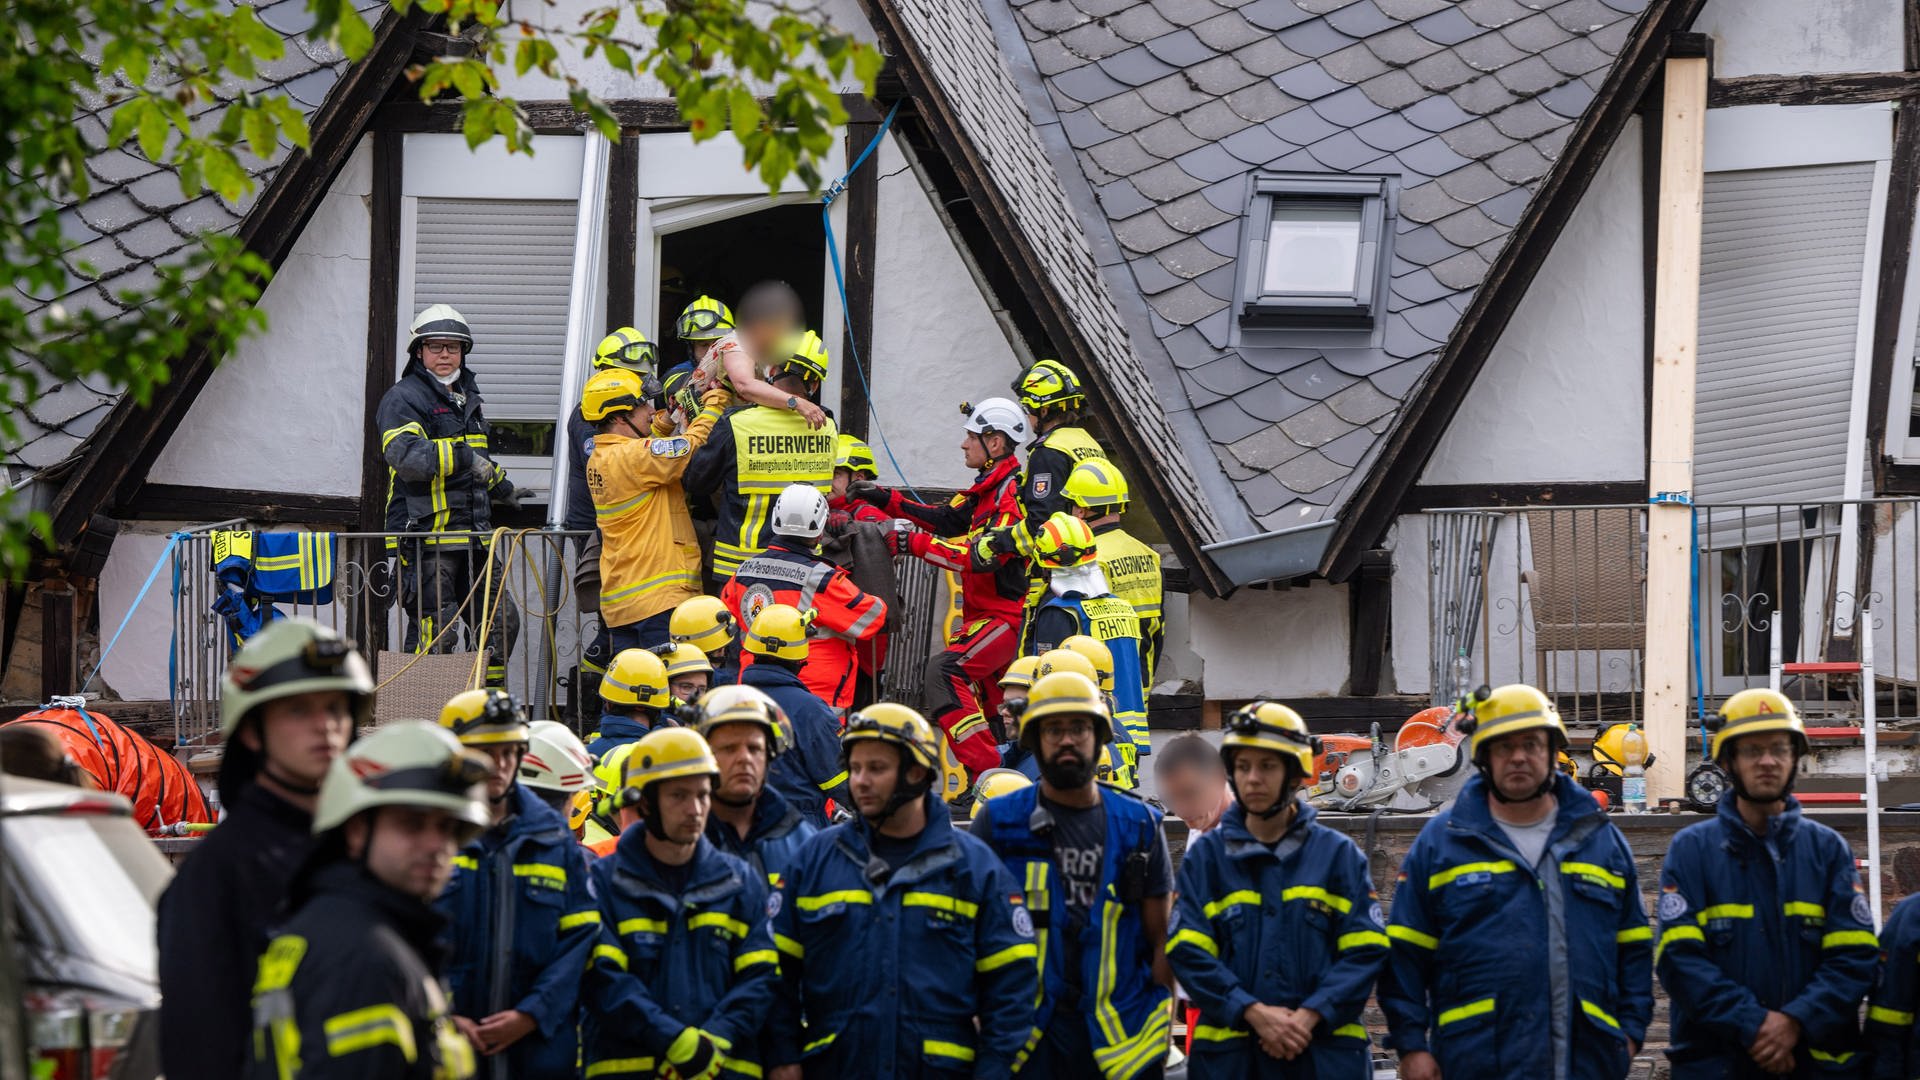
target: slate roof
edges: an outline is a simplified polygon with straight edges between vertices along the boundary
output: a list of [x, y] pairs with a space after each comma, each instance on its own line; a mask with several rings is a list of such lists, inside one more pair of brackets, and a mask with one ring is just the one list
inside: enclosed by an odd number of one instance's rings
[[[31, 294], [14, 286], [30, 316], [56, 301], [71, 311], [92, 310], [111, 317], [127, 310], [118, 294], [153, 285], [156, 267], [183, 258], [197, 234], [236, 229], [294, 148], [283, 142], [268, 161], [242, 151], [239, 159], [255, 180], [255, 191], [234, 204], [207, 192], [191, 200], [182, 194], [174, 169], [147, 161], [132, 142], [120, 149], [106, 146], [113, 109], [101, 95], [88, 95], [76, 123], [92, 152], [86, 166], [93, 185], [87, 199], [60, 212], [59, 220], [67, 247], [63, 257], [72, 273], [68, 291], [60, 296]], [[0, 454], [15, 477], [67, 461], [105, 418], [120, 395], [120, 388], [100, 380], [76, 379], [62, 383], [43, 373], [42, 394], [33, 405], [15, 412], [22, 440]], [[304, 0], [270, 0], [254, 5], [258, 17], [287, 40], [283, 57], [261, 65], [256, 79], [230, 82], [231, 95], [282, 91], [311, 120], [348, 65], [332, 46], [303, 37], [315, 21]], [[355, 7], [374, 22], [383, 3], [356, 0]], [[201, 104], [200, 113], [217, 111], [219, 102]], [[82, 262], [94, 268], [93, 276], [79, 270]]]
[[[1095, 354], [1129, 381], [1156, 388], [1171, 427], [1193, 445], [1194, 472], [1228, 538], [1257, 534], [1334, 517], [1375, 456], [1399, 409], [1426, 375], [1647, 6], [1643, 0], [886, 0], [912, 27], [944, 92], [956, 101], [969, 137], [1003, 189], [1064, 192], [1066, 207], [1023, 214], [1020, 224], [1043, 252], [1054, 246], [1054, 280], [1102, 345]], [[1238, 343], [1233, 300], [1250, 173], [1270, 171], [1397, 175], [1400, 190], [1384, 320], [1374, 342], [1355, 347], [1324, 334], [1258, 346]], [[998, 87], [1010, 79], [1019, 88], [1031, 128], [1016, 131]], [[1031, 166], [1028, 148], [1036, 138], [1046, 152], [1046, 166]], [[993, 34], [1000, 56], [976, 52], [983, 33]], [[1062, 243], [1063, 225], [1084, 231], [1083, 242]]]

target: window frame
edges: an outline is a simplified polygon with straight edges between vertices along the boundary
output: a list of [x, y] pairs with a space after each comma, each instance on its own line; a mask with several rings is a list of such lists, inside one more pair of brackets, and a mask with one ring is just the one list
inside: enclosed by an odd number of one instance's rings
[[[1381, 279], [1387, 260], [1392, 214], [1389, 177], [1290, 173], [1256, 174], [1249, 200], [1238, 290], [1239, 324], [1244, 328], [1369, 329], [1377, 323], [1379, 299], [1386, 293]], [[1343, 292], [1265, 292], [1264, 283], [1273, 217], [1277, 205], [1290, 202], [1305, 204], [1359, 204], [1360, 218], [1353, 289]]]

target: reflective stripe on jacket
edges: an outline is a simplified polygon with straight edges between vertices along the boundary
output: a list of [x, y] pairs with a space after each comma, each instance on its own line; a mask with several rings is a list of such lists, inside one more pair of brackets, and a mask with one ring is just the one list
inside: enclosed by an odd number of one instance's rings
[[800, 415], [787, 409], [750, 405], [733, 409], [720, 418], [711, 441], [696, 456], [687, 476], [687, 489], [699, 498], [715, 498], [717, 508], [712, 571], [717, 578], [731, 575], [743, 561], [765, 549], [771, 537], [770, 522], [773, 503], [788, 484], [814, 484], [823, 496], [831, 494], [838, 431], [830, 419], [819, 429], [811, 429]]
[[600, 611], [605, 626], [629, 626], [701, 593], [700, 550], [680, 480], [694, 453], [706, 443], [720, 412], [709, 406], [696, 415], [683, 435], [640, 439], [605, 433], [596, 436], [595, 451], [588, 461], [586, 473], [602, 538]]
[[1866, 1034], [1870, 1044], [1873, 1080], [1910, 1080], [1920, 1073], [1920, 1030], [1916, 1029], [1916, 1013], [1920, 1013], [1920, 893], [1906, 898], [1894, 909], [1879, 934], [1882, 950], [1877, 980], [1869, 1000]]
[[[489, 490], [507, 483], [505, 470], [496, 463], [486, 482], [473, 475], [474, 453], [490, 456], [489, 427], [481, 411], [482, 399], [470, 368], [462, 367], [453, 389], [465, 396], [462, 404], [416, 359], [410, 359], [400, 379], [382, 397], [376, 411], [382, 455], [389, 468], [388, 528], [395, 532], [488, 532], [491, 528]], [[443, 543], [466, 545], [468, 537], [448, 538]]]
[[1114, 719], [1143, 755], [1151, 750], [1141, 668], [1141, 644], [1139, 623], [1130, 604], [1110, 594], [1090, 598], [1076, 592], [1050, 596], [1036, 612], [1033, 627], [1033, 652], [1038, 655], [1058, 646], [1067, 635], [1057, 635], [1049, 612], [1059, 612], [1067, 618], [1059, 620], [1063, 628], [1070, 621], [1073, 633], [1093, 636], [1107, 646], [1114, 659]]
[[1804, 1033], [1796, 1053], [1796, 1077], [1863, 1074], [1856, 1012], [1873, 979], [1878, 950], [1870, 909], [1847, 842], [1829, 827], [1803, 817], [1798, 801], [1788, 797], [1785, 811], [1771, 820], [1766, 837], [1756, 836], [1739, 815], [1734, 792], [1726, 793], [1714, 818], [1677, 832], [1662, 865], [1656, 969], [1672, 1001], [1671, 1057], [1675, 1077], [1762, 1077], [1746, 1053], [1769, 1009], [1783, 1012], [1801, 1023]]
[[905, 499], [898, 491], [891, 492], [889, 514], [907, 519], [930, 531], [931, 535], [914, 533], [909, 541], [912, 555], [961, 575], [961, 599], [964, 625], [987, 617], [1018, 627], [1029, 581], [1026, 559], [1016, 555], [996, 555], [979, 550], [982, 534], [1020, 521], [1018, 460], [1010, 456], [978, 472], [973, 484], [942, 506]]
[[751, 625], [752, 617], [769, 604], [784, 604], [816, 613], [807, 655], [799, 674], [801, 682], [831, 708], [844, 711], [851, 706], [858, 667], [854, 643], [876, 639], [886, 623], [887, 607], [882, 600], [861, 590], [846, 570], [776, 537], [767, 549], [743, 561], [721, 591], [721, 597], [742, 627]]
[[1402, 1053], [1431, 1050], [1447, 1076], [1522, 1076], [1553, 1080], [1618, 1080], [1628, 1072], [1627, 1040], [1642, 1041], [1653, 1010], [1650, 965], [1652, 942], [1631, 853], [1624, 838], [1577, 783], [1556, 772], [1553, 789], [1558, 814], [1539, 868], [1529, 867], [1491, 816], [1485, 780], [1471, 776], [1453, 803], [1425, 825], [1402, 864], [1392, 901], [1390, 961], [1377, 995], [1389, 1022], [1388, 1046]]
[[1115, 522], [1093, 528], [1096, 537], [1098, 562], [1113, 594], [1131, 603], [1140, 624], [1142, 682], [1150, 693], [1158, 657], [1164, 640], [1162, 557], [1156, 550], [1130, 534]]
[[817, 834], [802, 847], [773, 921], [785, 980], [805, 1027], [784, 1034], [789, 1045], [798, 1045], [809, 1077], [967, 1076], [993, 1080], [1010, 1076], [1029, 1044], [1038, 985], [1034, 925], [1021, 904], [1019, 890], [987, 845], [953, 827], [944, 804], [930, 793], [925, 800], [927, 824], [901, 862], [876, 875], [865, 821], [859, 818]]

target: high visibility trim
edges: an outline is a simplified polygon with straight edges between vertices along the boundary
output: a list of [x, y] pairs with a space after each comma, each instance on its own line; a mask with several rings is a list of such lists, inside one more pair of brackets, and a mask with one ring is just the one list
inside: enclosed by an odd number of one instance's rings
[[1617, 1031], [1621, 1028], [1618, 1020], [1599, 1006], [1589, 1000], [1581, 999], [1580, 1003], [1582, 1010], [1585, 1014], [1598, 1020], [1607, 1026]]
[[595, 513], [597, 520], [606, 521], [619, 517], [646, 504], [659, 489], [655, 488], [647, 490], [636, 496], [605, 507], [595, 506]]
[[1343, 934], [1337, 940], [1336, 949], [1340, 951], [1374, 945], [1384, 948], [1391, 947], [1390, 939], [1383, 933], [1368, 930]]
[[1702, 926], [1715, 919], [1751, 919], [1754, 915], [1753, 904], [1719, 904], [1703, 908], [1696, 916], [1697, 923]]
[[821, 894], [798, 897], [795, 902], [798, 908], [803, 911], [815, 911], [839, 903], [872, 905], [873, 899], [872, 894], [862, 890], [838, 890]]
[[1822, 949], [1828, 949], [1855, 946], [1863, 946], [1877, 949], [1879, 942], [1874, 932], [1867, 930], [1844, 930], [1826, 933], [1822, 939]]
[[1171, 1027], [1171, 1017], [1166, 1009], [1155, 1009], [1150, 1014], [1147, 1022], [1139, 1032], [1104, 1050], [1096, 1050], [1094, 1056], [1104, 1076], [1112, 1080], [1121, 1080], [1135, 1075], [1157, 1057], [1163, 1058], [1166, 1052], [1166, 1040]]
[[908, 892], [903, 895], [901, 900], [903, 907], [926, 907], [969, 918], [975, 918], [978, 913], [978, 904], [942, 894], [927, 892]]
[[1333, 1029], [1331, 1034], [1336, 1037], [1356, 1038], [1365, 1041], [1370, 1038], [1364, 1026], [1357, 1023], [1350, 1023]]
[[461, 855], [456, 855], [453, 861], [454, 867], [458, 870], [478, 870], [478, 861], [476, 857]]
[[1438, 1016], [1436, 1026], [1446, 1026], [1459, 1021], [1494, 1012], [1496, 1007], [1496, 998], [1488, 997], [1442, 1011]]
[[1616, 933], [1615, 938], [1617, 944], [1623, 944], [1644, 941], [1651, 941], [1653, 937], [1652, 929], [1649, 925], [1621, 930]]
[[790, 937], [776, 933], [774, 937], [777, 950], [799, 959], [803, 959], [805, 955], [805, 948], [801, 943]]
[[1429, 890], [1436, 890], [1465, 875], [1477, 873], [1499, 874], [1514, 872], [1519, 868], [1510, 859], [1496, 861], [1480, 861], [1460, 864], [1439, 872], [1430, 877], [1428, 883]]
[[688, 922], [689, 929], [715, 928], [720, 929], [737, 938], [745, 938], [751, 930], [746, 923], [721, 912], [705, 912], [692, 916]]
[[568, 877], [564, 868], [545, 864], [530, 863], [526, 864], [513, 864], [512, 871], [516, 878], [530, 878], [539, 880], [556, 882], [559, 887], [564, 887]]
[[667, 921], [642, 917], [623, 920], [617, 925], [616, 930], [618, 934], [624, 935], [632, 933], [668, 934], [669, 928]]
[[584, 1074], [587, 1080], [596, 1080], [600, 1077], [629, 1075], [642, 1076], [651, 1078], [655, 1072], [655, 1059], [651, 1057], [612, 1059], [588, 1065]]
[[395, 428], [388, 429], [382, 433], [382, 447], [383, 453], [393, 441], [401, 435], [411, 433], [425, 439], [425, 431], [423, 426], [417, 422], [409, 422]]
[[1616, 890], [1623, 890], [1626, 886], [1625, 878], [1600, 865], [1583, 862], [1567, 862], [1561, 864], [1560, 868], [1563, 875], [1567, 875], [1594, 878]]
[[760, 1066], [754, 1063], [723, 1056], [718, 1059], [721, 1068], [725, 1071], [732, 1072], [751, 1077], [763, 1077], [763, 1072]]
[[615, 602], [678, 585], [698, 588], [699, 583], [697, 575], [684, 571], [676, 571], [613, 590], [603, 590], [601, 597], [602, 603]]
[[1259, 905], [1262, 901], [1260, 894], [1251, 890], [1239, 890], [1229, 893], [1217, 900], [1205, 904], [1203, 910], [1206, 917], [1210, 919], [1216, 917], [1222, 912], [1232, 907], [1244, 904]]
[[1809, 1047], [1808, 1052], [1810, 1057], [1816, 1061], [1833, 1064], [1845, 1064], [1856, 1055], [1852, 1052], [1829, 1053]]
[[[1109, 1050], [1125, 1041], [1125, 1030], [1112, 998], [1117, 980], [1117, 955], [1116, 942], [1121, 904], [1101, 902], [1101, 924], [1098, 946], [1096, 985], [1094, 989], [1094, 1014]], [[1096, 1050], [1096, 1062], [1102, 1059]]]
[[1186, 944], [1196, 947], [1215, 957], [1219, 955], [1218, 943], [1209, 935], [1189, 927], [1180, 929], [1168, 941], [1165, 947], [1166, 954], [1171, 955], [1178, 946]]
[[1915, 1021], [1915, 1013], [1908, 1011], [1900, 1011], [1881, 1006], [1869, 1006], [1868, 1021], [1899, 1027], [1910, 1027]]
[[969, 1062], [973, 1061], [976, 1055], [973, 1048], [960, 1044], [939, 1040], [923, 1040], [922, 1050], [924, 1054]]
[[815, 1050], [829, 1045], [837, 1039], [837, 1032], [809, 1042], [802, 1047], [802, 1054], [809, 1053]]
[[1248, 1037], [1251, 1033], [1246, 1030], [1203, 1024], [1198, 1024], [1191, 1030], [1196, 1041], [1221, 1042], [1237, 1038]]
[[1282, 901], [1309, 900], [1318, 901], [1339, 912], [1344, 915], [1350, 913], [1352, 905], [1349, 899], [1334, 894], [1319, 886], [1293, 886], [1285, 889], [1282, 894]]
[[583, 925], [601, 925], [601, 914], [596, 910], [589, 910], [562, 916], [558, 924], [558, 929], [563, 932]]
[[1670, 927], [1662, 933], [1655, 950], [1655, 962], [1657, 963], [1664, 951], [1672, 942], [1686, 940], [1705, 942], [1704, 932], [1697, 926], [1678, 925]]
[[355, 1010], [326, 1019], [323, 1024], [329, 1056], [337, 1058], [383, 1045], [391, 1045], [399, 1049], [407, 1064], [417, 1062], [417, 1050], [412, 1023], [396, 1004], [381, 1004]]
[[1038, 955], [1037, 947], [1034, 943], [1028, 942], [1014, 945], [991, 954], [976, 961], [974, 966], [977, 973], [991, 972], [1021, 959], [1037, 959]]
[[612, 963], [623, 971], [628, 970], [628, 958], [624, 950], [616, 946], [605, 944], [599, 944], [594, 948], [592, 956], [595, 959], [605, 959]]
[[1802, 901], [1789, 901], [1784, 904], [1784, 914], [1789, 917], [1797, 917], [1824, 918], [1826, 914], [1824, 906], [1820, 904]]
[[746, 951], [735, 957], [733, 963], [733, 970], [737, 973], [757, 964], [770, 964], [778, 967], [778, 954], [775, 950], [767, 949]]
[[1393, 924], [1387, 927], [1387, 935], [1392, 940], [1414, 945], [1430, 950], [1436, 950], [1439, 943], [1437, 936], [1429, 935], [1403, 925]]
[[848, 782], [848, 772], [842, 771], [830, 779], [819, 784], [818, 787], [824, 791], [830, 791], [839, 786]]

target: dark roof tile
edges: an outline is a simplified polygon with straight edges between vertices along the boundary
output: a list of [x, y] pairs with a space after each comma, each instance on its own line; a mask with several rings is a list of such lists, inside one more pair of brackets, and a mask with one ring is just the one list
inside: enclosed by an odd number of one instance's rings
[[1309, 109], [1297, 109], [1268, 123], [1266, 129], [1294, 146], [1308, 146], [1341, 130]]
[[1317, 447], [1333, 440], [1351, 429], [1351, 425], [1342, 420], [1323, 402], [1317, 402], [1280, 423], [1284, 432], [1295, 442], [1308, 448]]
[[1168, 201], [1206, 186], [1203, 182], [1188, 174], [1171, 160], [1134, 175], [1128, 179], [1144, 194], [1158, 201]]
[[1129, 260], [1135, 280], [1143, 294], [1150, 295], [1167, 291], [1180, 285], [1185, 279], [1172, 273], [1163, 265], [1158, 257], [1140, 257]]
[[1531, 11], [1516, 0], [1465, 0], [1458, 5], [1461, 12], [1478, 24], [1489, 29], [1497, 28], [1527, 17]]
[[1499, 111], [1517, 100], [1516, 96], [1499, 82], [1495, 76], [1484, 75], [1449, 91], [1448, 97], [1469, 113], [1484, 115]]
[[1270, 425], [1241, 440], [1228, 445], [1227, 449], [1233, 458], [1248, 468], [1264, 473], [1283, 464], [1307, 450], [1286, 436], [1278, 425]]
[[1494, 220], [1509, 227], [1516, 226], [1531, 201], [1530, 193], [1524, 188], [1514, 188], [1478, 204], [1478, 209]]
[[1594, 97], [1594, 92], [1581, 80], [1570, 80], [1544, 93], [1539, 99], [1544, 106], [1567, 119], [1576, 119], [1581, 116]]
[[1270, 377], [1246, 364], [1237, 355], [1229, 354], [1187, 371], [1188, 377], [1208, 389], [1225, 396], [1238, 395], [1257, 385], [1271, 382]]
[[1599, 0], [1562, 0], [1547, 10], [1548, 15], [1567, 32], [1577, 34], [1588, 34], [1619, 19], [1622, 15]]
[[[1189, 405], [1196, 409], [1227, 399], [1227, 395], [1218, 393], [1202, 385], [1192, 378], [1189, 370], [1179, 369], [1178, 374]], [[1189, 346], [1197, 353], [1209, 351], [1203, 344], [1198, 346]]]
[[1083, 58], [1073, 53], [1055, 37], [1043, 37], [1029, 43], [1036, 69], [1043, 75], [1050, 76], [1074, 69], [1085, 62]]
[[1368, 375], [1368, 381], [1385, 395], [1404, 401], [1413, 388], [1427, 371], [1427, 363], [1421, 359], [1409, 359]]
[[1336, 29], [1323, 19], [1314, 19], [1293, 25], [1278, 31], [1279, 38], [1288, 48], [1305, 57], [1316, 57], [1323, 56], [1347, 47], [1354, 39]]
[[1502, 69], [1493, 76], [1510, 91], [1523, 97], [1530, 97], [1565, 81], [1567, 77], [1556, 70], [1544, 60], [1536, 56], [1529, 56], [1517, 63]]
[[1143, 195], [1128, 181], [1120, 180], [1100, 187], [1096, 192], [1102, 208], [1110, 218], [1131, 217], [1154, 207], [1154, 202]]
[[1428, 354], [1440, 346], [1440, 342], [1431, 340], [1421, 334], [1398, 312], [1387, 317], [1382, 347], [1390, 355], [1402, 358], [1411, 358]]
[[1557, 160], [1566, 142], [1570, 137], [1574, 129], [1573, 124], [1564, 124], [1533, 139], [1532, 144], [1538, 151], [1551, 160]]
[[1576, 38], [1548, 50], [1544, 55], [1545, 60], [1557, 70], [1569, 76], [1576, 76], [1607, 67], [1610, 62], [1610, 57], [1585, 38]]
[[1439, 51], [1441, 46], [1423, 37], [1410, 25], [1402, 25], [1386, 32], [1368, 38], [1366, 44], [1380, 59], [1391, 65], [1403, 66]]
[[1337, 465], [1349, 470], [1358, 465], [1375, 442], [1375, 434], [1364, 427], [1359, 427], [1320, 448], [1319, 452]]
[[1104, 126], [1090, 109], [1078, 109], [1059, 114], [1062, 129], [1071, 145], [1076, 149], [1083, 150], [1117, 137], [1117, 133]]
[[1203, 192], [1196, 192], [1161, 206], [1158, 211], [1168, 224], [1185, 234], [1196, 234], [1239, 215], [1224, 211], [1212, 204]]
[[1185, 73], [1202, 91], [1216, 96], [1226, 94], [1259, 81], [1259, 77], [1248, 72], [1229, 55], [1223, 55], [1187, 68]]
[[1133, 138], [1138, 140], [1140, 145], [1157, 158], [1163, 160], [1181, 155], [1202, 145], [1204, 140], [1195, 135], [1176, 117], [1169, 117], [1135, 133]]
[[1237, 258], [1241, 247], [1239, 218], [1232, 220], [1198, 234], [1197, 238], [1211, 250], [1223, 255]]
[[1166, 19], [1178, 26], [1190, 26], [1218, 14], [1224, 8], [1212, 0], [1150, 0], [1154, 8]]
[[[1172, 275], [1185, 279], [1194, 279], [1219, 269], [1232, 267], [1237, 263], [1234, 258], [1213, 252], [1197, 239], [1189, 238], [1159, 251], [1155, 257]], [[1231, 294], [1232, 285], [1230, 281], [1225, 290], [1207, 289], [1215, 295]], [[1201, 281], [1203, 289], [1213, 282]]]
[[[1265, 126], [1250, 126], [1221, 141], [1218, 145], [1241, 161], [1257, 167], [1262, 167], [1293, 149], [1293, 145], [1277, 136]], [[1210, 181], [1222, 180], [1224, 176], [1202, 176]]]
[[1483, 29], [1454, 7], [1439, 11], [1415, 21], [1410, 24], [1423, 37], [1430, 41], [1449, 46], [1458, 44], [1479, 35]]
[[1283, 93], [1266, 79], [1227, 94], [1224, 99], [1229, 108], [1238, 116], [1250, 123], [1264, 123], [1297, 107], [1301, 104]]
[[1250, 364], [1271, 375], [1275, 376], [1312, 362], [1322, 355], [1320, 350], [1306, 348], [1250, 347], [1243, 346], [1239, 354]]
[[1466, 63], [1483, 72], [1495, 71], [1519, 60], [1524, 54], [1508, 43], [1500, 33], [1487, 33], [1456, 47], [1461, 57]]
[[1293, 0], [1254, 0], [1238, 7], [1238, 11], [1251, 23], [1271, 31], [1278, 31], [1315, 18], [1315, 13], [1305, 9]]
[[1438, 182], [1428, 182], [1403, 191], [1399, 200], [1399, 212], [1401, 217], [1414, 222], [1429, 223], [1459, 211], [1466, 205], [1448, 195]]
[[1554, 114], [1534, 100], [1528, 99], [1493, 115], [1492, 122], [1501, 132], [1515, 139], [1532, 139], [1565, 124], [1565, 119]]
[[1313, 110], [1324, 119], [1338, 128], [1353, 129], [1387, 114], [1387, 110], [1371, 101], [1360, 87], [1351, 87], [1312, 103]]
[[1176, 72], [1139, 88], [1140, 95], [1156, 109], [1170, 118], [1199, 106], [1211, 100], [1211, 96], [1198, 90], [1184, 71]]
[[1176, 27], [1162, 16], [1149, 4], [1140, 3], [1108, 19], [1108, 27], [1126, 40], [1141, 43], [1175, 32]]
[[1157, 213], [1148, 211], [1114, 223], [1113, 228], [1116, 239], [1128, 250], [1140, 254], [1150, 254], [1179, 241], [1184, 236], [1167, 225]]
[[1411, 21], [1444, 9], [1457, 0], [1374, 0], [1380, 9], [1392, 18], [1403, 21]]
[[1021, 19], [1044, 33], [1057, 34], [1085, 24], [1091, 19], [1066, 0], [1039, 0], [1022, 8], [1019, 14]]
[[1279, 381], [1291, 392], [1303, 398], [1318, 401], [1325, 399], [1355, 382], [1354, 377], [1339, 371], [1322, 356], [1309, 363], [1293, 369], [1279, 376]]
[[1370, 0], [1359, 0], [1336, 10], [1330, 11], [1325, 16], [1328, 23], [1341, 32], [1353, 38], [1364, 38], [1384, 31], [1398, 25], [1397, 19], [1384, 13]]
[[1189, 325], [1228, 306], [1228, 302], [1210, 295], [1191, 281], [1173, 290], [1148, 298], [1148, 304], [1165, 319], [1179, 325]]
[[1268, 39], [1272, 32], [1252, 26], [1239, 12], [1229, 11], [1193, 26], [1194, 33], [1210, 47], [1222, 53], [1228, 53], [1259, 40]]
[[1476, 163], [1442, 176], [1437, 181], [1448, 195], [1464, 203], [1474, 204], [1511, 189], [1509, 183], [1498, 176], [1485, 164]]
[[1349, 85], [1356, 85], [1387, 70], [1389, 66], [1377, 57], [1362, 41], [1321, 58], [1318, 63], [1332, 76]]
[[1257, 475], [1237, 486], [1242, 498], [1252, 513], [1256, 515], [1271, 513], [1290, 502], [1290, 493], [1271, 471]]
[[[1635, 18], [1626, 18], [1591, 33], [1588, 38], [1592, 43], [1610, 56], [1617, 56], [1623, 48], [1637, 21]], [[1638, 2], [1638, 0], [1621, 0], [1621, 2]]]
[[1548, 161], [1528, 144], [1520, 143], [1488, 160], [1488, 164], [1497, 175], [1514, 184], [1529, 184], [1545, 175], [1549, 165]]
[[1237, 61], [1251, 73], [1263, 77], [1269, 77], [1303, 62], [1304, 58], [1288, 49], [1275, 37], [1269, 37], [1236, 50], [1233, 55]]
[[1220, 144], [1203, 146], [1176, 159], [1176, 163], [1189, 174], [1206, 183], [1212, 183], [1247, 171], [1245, 163], [1235, 157]]
[[1426, 266], [1455, 254], [1458, 248], [1449, 242], [1433, 226], [1422, 226], [1401, 232], [1395, 238], [1394, 255], [1416, 266]]
[[1247, 198], [1244, 184], [1229, 179], [1206, 187], [1200, 192], [1213, 207], [1232, 217], [1236, 218], [1244, 214], [1247, 208]]
[[304, 34], [316, 24], [318, 18], [299, 0], [280, 0], [276, 2], [257, 6], [255, 11], [259, 20], [285, 37], [291, 37]]
[[1174, 67], [1182, 68], [1199, 63], [1215, 55], [1214, 51], [1200, 41], [1191, 29], [1181, 28], [1174, 32], [1147, 41], [1143, 44], [1155, 56]]
[[1053, 79], [1050, 84], [1052, 89], [1081, 104], [1092, 104], [1125, 92], [1130, 84], [1120, 82], [1108, 75], [1101, 65], [1088, 63]]
[[1448, 147], [1442, 138], [1436, 136], [1397, 152], [1396, 156], [1409, 171], [1428, 177], [1443, 176], [1469, 163], [1467, 159], [1457, 154]]
[[1324, 351], [1325, 360], [1347, 375], [1365, 377], [1378, 370], [1397, 362], [1378, 348], [1353, 348], [1349, 349], [1328, 349]]
[[1489, 120], [1481, 118], [1444, 133], [1440, 136], [1453, 151], [1471, 160], [1489, 157], [1513, 145], [1516, 140], [1504, 134]]
[[1143, 46], [1136, 46], [1101, 60], [1098, 65], [1110, 78], [1125, 85], [1138, 87], [1171, 76], [1177, 77], [1177, 69], [1159, 60]]
[[1089, 106], [1103, 125], [1117, 132], [1128, 133], [1161, 119], [1162, 114], [1147, 104], [1137, 91], [1129, 91]]
[[1305, 63], [1273, 77], [1273, 84], [1291, 97], [1303, 101], [1310, 102], [1346, 89], [1348, 84], [1330, 74], [1319, 63]]
[[1258, 380], [1238, 396], [1237, 403], [1253, 418], [1277, 424], [1311, 406], [1311, 400], [1294, 393], [1288, 386], [1248, 366]]
[[[1194, 278], [1193, 282], [1212, 295], [1228, 302], [1230, 307], [1237, 301], [1238, 269], [1237, 260], [1228, 260], [1227, 262]], [[1168, 253], [1163, 251], [1159, 257], [1165, 257]], [[1197, 245], [1198, 241], [1191, 241]]]
[[1420, 99], [1426, 93], [1405, 71], [1391, 70], [1362, 84], [1361, 88], [1371, 100], [1385, 109], [1398, 110]]
[[1262, 422], [1253, 418], [1230, 399], [1196, 409], [1196, 414], [1211, 439], [1216, 442], [1226, 444], [1238, 441], [1267, 426]]
[[1394, 152], [1427, 137], [1427, 133], [1415, 127], [1397, 114], [1387, 114], [1354, 129], [1355, 134], [1369, 145], [1383, 151]]
[[[329, 69], [319, 69], [285, 83], [283, 89], [296, 101], [310, 108], [319, 108], [338, 80], [337, 73]], [[279, 7], [299, 6], [291, 2], [275, 5]]]
[[1379, 157], [1379, 151], [1369, 146], [1349, 130], [1341, 130], [1332, 136], [1314, 144], [1306, 149], [1317, 160], [1338, 172], [1353, 172], [1360, 166]]
[[1248, 121], [1234, 112], [1229, 104], [1223, 99], [1210, 101], [1201, 107], [1182, 114], [1178, 118], [1194, 135], [1205, 141], [1216, 141], [1242, 129], [1247, 126]]
[[1457, 289], [1474, 288], [1484, 277], [1488, 267], [1487, 261], [1474, 251], [1466, 251], [1436, 263], [1430, 268], [1437, 279]]
[[1544, 12], [1537, 12], [1501, 28], [1499, 32], [1508, 43], [1525, 54], [1537, 55], [1567, 40], [1567, 32], [1562, 29]]
[[1408, 72], [1421, 85], [1431, 90], [1446, 90], [1475, 78], [1476, 72], [1450, 50], [1443, 50], [1415, 62], [1407, 68]]

